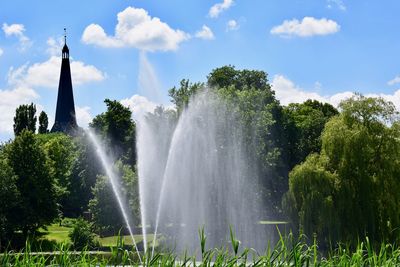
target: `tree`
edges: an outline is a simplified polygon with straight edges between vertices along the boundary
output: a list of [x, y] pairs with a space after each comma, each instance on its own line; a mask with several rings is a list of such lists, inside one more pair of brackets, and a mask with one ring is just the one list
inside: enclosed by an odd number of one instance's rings
[[39, 125], [38, 132], [39, 134], [43, 134], [48, 133], [48, 118], [47, 114], [43, 111], [42, 111], [39, 116]]
[[338, 180], [337, 174], [331, 172], [326, 168], [329, 162], [327, 157], [316, 154], [311, 154], [303, 164], [298, 165], [290, 172], [289, 181], [289, 190], [283, 199], [283, 205], [292, 220], [293, 230], [298, 230], [311, 238], [313, 233], [317, 233], [318, 243], [322, 246], [327, 245], [332, 240], [337, 240], [337, 232], [338, 218], [334, 201], [335, 182]]
[[248, 69], [240, 70], [236, 70], [234, 66], [229, 65], [214, 69], [208, 76], [207, 79], [207, 83], [210, 87], [223, 88], [227, 87], [232, 86], [237, 90], [247, 90], [252, 88], [258, 90], [272, 89], [268, 82], [267, 75], [264, 71], [254, 70], [246, 70]]
[[[380, 98], [370, 98], [360, 95], [356, 96], [339, 104], [343, 112], [338, 116], [334, 117], [327, 123], [322, 136], [322, 148], [319, 156], [311, 156], [303, 163], [292, 171], [290, 175], [289, 188], [285, 202], [290, 205], [292, 221], [297, 222], [301, 231], [309, 236], [315, 233], [322, 237], [337, 241], [353, 242], [362, 236], [367, 235], [372, 241], [377, 242], [385, 241], [390, 242], [398, 241], [398, 235], [397, 230], [400, 225], [400, 186], [398, 180], [400, 172], [400, 126], [397, 113], [393, 104]], [[331, 211], [329, 219], [325, 212]], [[314, 214], [309, 216], [310, 212]]]
[[27, 130], [23, 130], [15, 139], [7, 151], [9, 163], [16, 176], [16, 187], [20, 194], [20, 206], [14, 210], [18, 217], [17, 227], [22, 231], [25, 236], [30, 232], [32, 232], [44, 225], [51, 223], [58, 215], [57, 206], [57, 198], [54, 180], [48, 165], [46, 163], [46, 157], [45, 153], [38, 143], [33, 133]]
[[17, 136], [21, 133], [23, 129], [26, 129], [31, 131], [34, 133], [36, 130], [36, 126], [37, 118], [35, 114], [36, 114], [36, 106], [32, 103], [29, 105], [21, 105], [16, 109], [16, 113], [14, 119], [14, 132], [15, 136]]
[[179, 116], [187, 106], [194, 95], [202, 90], [212, 90], [224, 100], [231, 104], [232, 112], [238, 112], [240, 122], [246, 130], [243, 134], [244, 142], [249, 155], [256, 154], [256, 158], [249, 160], [253, 164], [248, 168], [253, 168], [260, 172], [262, 179], [264, 194], [273, 208], [269, 213], [280, 213], [281, 200], [283, 195], [288, 190], [288, 181], [287, 177], [289, 168], [287, 163], [290, 153], [288, 142], [288, 138], [285, 132], [285, 123], [286, 118], [282, 108], [276, 98], [273, 90], [268, 82], [267, 75], [264, 71], [250, 70], [238, 70], [233, 66], [229, 65], [214, 69], [207, 77], [207, 89], [203, 83], [192, 83], [185, 79], [181, 81], [179, 89], [175, 87], [169, 90], [169, 94]]
[[211, 87], [222, 88], [226, 88], [232, 86], [237, 90], [245, 90], [253, 88], [253, 89], [262, 90], [271, 89], [271, 88], [268, 82], [267, 75], [264, 71], [252, 70], [246, 70], [248, 69], [240, 70], [236, 70], [234, 66], [229, 65], [214, 69], [208, 76], [207, 79], [208, 79], [207, 84]]
[[132, 113], [129, 108], [125, 107], [118, 101], [106, 99], [105, 102], [107, 106], [107, 111], [95, 117], [90, 125], [91, 128], [95, 129], [97, 133], [101, 135], [112, 149], [112, 151], [116, 159], [122, 158], [127, 163], [135, 165], [136, 161], [136, 140], [135, 135], [136, 127], [135, 123], [132, 119]]
[[9, 164], [8, 160], [5, 156], [3, 151], [0, 150], [0, 251], [2, 248], [2, 244], [8, 245], [5, 242], [10, 239], [15, 229], [18, 222], [18, 214], [16, 213], [17, 209], [16, 209], [20, 204], [20, 195], [16, 185], [17, 178]]
[[101, 175], [97, 177], [95, 186], [93, 188], [93, 198], [89, 202], [89, 209], [92, 215], [93, 221], [97, 229], [101, 232], [113, 231], [113, 233], [117, 233], [119, 229], [123, 228], [123, 218], [119, 209], [118, 204], [116, 200], [110, 183], [107, 176]]
[[285, 132], [288, 137], [289, 147], [288, 161], [290, 170], [296, 165], [305, 160], [308, 155], [314, 153], [319, 153], [321, 149], [321, 135], [327, 121], [334, 116], [338, 114], [338, 111], [331, 105], [327, 103], [322, 103], [315, 100], [308, 100], [303, 103], [292, 103], [283, 109], [286, 120], [285, 123]]
[[[93, 189], [93, 199], [90, 200], [89, 207], [92, 214], [95, 225], [102, 231], [112, 230], [116, 234], [124, 225], [124, 221], [109, 180], [106, 175], [99, 176]], [[136, 172], [128, 165], [124, 165], [121, 161], [117, 161], [115, 167], [118, 177], [121, 177], [119, 189], [122, 199], [126, 200], [126, 207], [129, 207], [129, 212], [132, 224], [136, 224], [140, 222], [140, 207], [139, 203], [138, 180]]]
[[204, 88], [204, 84], [202, 83], [191, 83], [188, 79], [184, 79], [180, 81], [180, 86], [181, 87], [177, 88], [175, 86], [168, 91], [171, 98], [171, 102], [174, 103], [179, 115], [185, 108], [186, 108], [189, 102], [190, 98], [196, 94], [200, 89]]
[[266, 72], [254, 70], [237, 70], [232, 66], [223, 66], [223, 67], [215, 69], [209, 74], [207, 84], [216, 90], [218, 94], [235, 108], [240, 115], [239, 120], [245, 130], [244, 137], [244, 142], [249, 155], [256, 154], [256, 158], [251, 160], [253, 167], [258, 170], [262, 178], [263, 190], [266, 198], [273, 208], [269, 212], [276, 215], [280, 213], [281, 200], [288, 187], [288, 167], [285, 159], [288, 153], [287, 144], [287, 139], [284, 130], [284, 116], [282, 108], [276, 99], [274, 93], [268, 81]]
[[[53, 178], [57, 189], [58, 202], [64, 215], [69, 216], [73, 215], [73, 211], [78, 208], [72, 205], [70, 198], [73, 198], [72, 193], [76, 193], [77, 189], [73, 187], [80, 187], [80, 184], [73, 183], [73, 167], [78, 158], [78, 153], [80, 153], [78, 147], [70, 136], [60, 133], [50, 134], [45, 136], [46, 138], [41, 146], [46, 154], [47, 158], [46, 163], [50, 170], [50, 174]], [[82, 195], [74, 197], [83, 197]]]

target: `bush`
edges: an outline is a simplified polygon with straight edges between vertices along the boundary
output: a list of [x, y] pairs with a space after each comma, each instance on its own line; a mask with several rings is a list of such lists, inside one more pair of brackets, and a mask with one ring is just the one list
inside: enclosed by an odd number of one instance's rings
[[75, 218], [63, 218], [61, 221], [61, 226], [68, 227], [69, 227], [73, 228], [76, 223], [77, 219]]
[[99, 246], [99, 242], [95, 240], [95, 235], [92, 231], [92, 224], [88, 222], [81, 218], [78, 218], [73, 226], [73, 228], [69, 234], [69, 236], [72, 242], [73, 246], [76, 250], [81, 250], [86, 247], [86, 248], [91, 249]]

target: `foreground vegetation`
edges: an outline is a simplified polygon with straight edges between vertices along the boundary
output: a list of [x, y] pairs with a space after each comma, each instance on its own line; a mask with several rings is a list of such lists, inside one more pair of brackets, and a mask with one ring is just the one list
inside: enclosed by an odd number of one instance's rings
[[59, 245], [57, 252], [49, 253], [32, 252], [28, 244], [24, 250], [18, 252], [10, 251], [0, 255], [0, 266], [106, 266], [113, 265], [146, 266], [400, 266], [400, 247], [385, 244], [375, 247], [370, 243], [367, 237], [364, 242], [359, 242], [356, 247], [340, 246], [336, 249], [321, 253], [315, 239], [311, 244], [304, 237], [296, 241], [292, 235], [281, 237], [275, 246], [267, 248], [265, 252], [260, 254], [250, 248], [240, 248], [240, 243], [232, 234], [230, 243], [226, 248], [206, 249], [206, 237], [200, 230], [200, 245], [196, 255], [191, 256], [186, 253], [177, 255], [173, 252], [156, 252], [153, 256], [150, 252], [145, 255], [141, 254], [140, 260], [135, 251], [125, 249], [122, 239], [117, 239], [116, 246], [111, 248], [111, 252], [91, 251], [85, 248], [78, 252], [73, 250], [67, 245], [63, 244]]

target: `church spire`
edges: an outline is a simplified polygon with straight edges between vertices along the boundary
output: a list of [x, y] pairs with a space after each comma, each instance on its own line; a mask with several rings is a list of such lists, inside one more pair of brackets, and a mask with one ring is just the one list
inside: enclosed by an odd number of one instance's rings
[[69, 59], [69, 49], [66, 43], [66, 36], [67, 38], [66, 32], [66, 28], [64, 28], [64, 45], [62, 51], [62, 58], [65, 59]]
[[55, 122], [52, 128], [51, 132], [58, 132], [71, 133], [78, 128], [76, 121], [75, 112], [73, 93], [71, 74], [69, 56], [69, 49], [66, 43], [66, 30], [64, 27], [64, 39], [65, 43], [62, 49], [62, 58], [60, 76], [58, 91], [57, 105], [56, 110]]

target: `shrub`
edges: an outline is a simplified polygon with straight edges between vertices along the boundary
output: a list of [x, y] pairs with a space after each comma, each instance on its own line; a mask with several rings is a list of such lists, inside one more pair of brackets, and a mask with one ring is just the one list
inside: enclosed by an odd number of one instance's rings
[[95, 240], [95, 235], [92, 231], [92, 224], [86, 221], [82, 218], [78, 218], [73, 226], [73, 228], [69, 234], [69, 236], [72, 242], [73, 246], [76, 250], [81, 250], [86, 247], [90, 249], [100, 246], [99, 245], [98, 241]]

